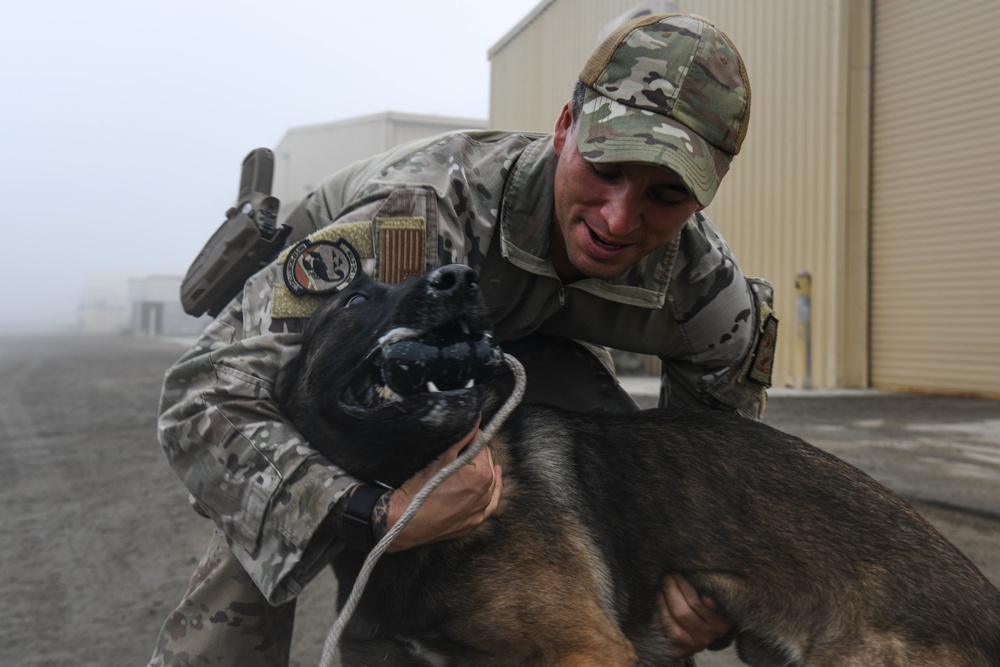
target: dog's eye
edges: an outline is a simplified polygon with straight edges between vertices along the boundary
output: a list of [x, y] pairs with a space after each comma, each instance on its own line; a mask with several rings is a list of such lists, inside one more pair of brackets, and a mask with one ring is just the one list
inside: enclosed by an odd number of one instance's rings
[[347, 298], [343, 305], [345, 308], [354, 305], [358, 305], [364, 303], [368, 301], [368, 299], [365, 295], [358, 293], [359, 294], [354, 294]]

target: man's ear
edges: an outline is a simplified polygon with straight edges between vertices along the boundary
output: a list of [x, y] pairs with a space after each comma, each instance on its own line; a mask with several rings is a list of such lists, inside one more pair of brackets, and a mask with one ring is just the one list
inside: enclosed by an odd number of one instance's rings
[[556, 122], [553, 138], [553, 145], [557, 156], [560, 155], [566, 142], [567, 138], [570, 134], [574, 123], [573, 115], [570, 103], [567, 103], [563, 108]]

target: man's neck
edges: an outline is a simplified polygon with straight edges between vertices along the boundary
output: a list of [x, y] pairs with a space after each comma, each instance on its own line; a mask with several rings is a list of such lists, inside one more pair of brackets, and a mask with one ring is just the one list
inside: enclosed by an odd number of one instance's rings
[[567, 284], [587, 277], [575, 267], [569, 259], [564, 240], [561, 233], [561, 229], [557, 221], [553, 220], [549, 242], [548, 258], [561, 282]]

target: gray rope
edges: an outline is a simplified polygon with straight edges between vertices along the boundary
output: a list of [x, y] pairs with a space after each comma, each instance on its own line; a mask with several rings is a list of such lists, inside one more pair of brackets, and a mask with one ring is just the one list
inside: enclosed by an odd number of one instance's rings
[[526, 384], [525, 372], [521, 364], [509, 354], [504, 354], [504, 360], [514, 375], [515, 386], [511, 394], [492, 420], [473, 443], [454, 461], [443, 468], [418, 492], [400, 519], [383, 537], [366, 558], [349, 597], [336, 621], [327, 636], [320, 661], [320, 667], [331, 667], [337, 645], [346, 626], [355, 611], [371, 573], [378, 561], [398, 535], [405, 528], [422, 506], [430, 494], [450, 475], [473, 459], [496, 434], [503, 423], [521, 400]]

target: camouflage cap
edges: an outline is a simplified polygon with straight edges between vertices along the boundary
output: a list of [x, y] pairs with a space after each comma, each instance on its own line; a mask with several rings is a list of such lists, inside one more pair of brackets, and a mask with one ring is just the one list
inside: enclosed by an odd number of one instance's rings
[[701, 205], [709, 205], [734, 155], [738, 153], [747, 130], [750, 111], [750, 86], [743, 60], [729, 38], [709, 22], [699, 17], [680, 15], [644, 16], [621, 25], [596, 48], [579, 76], [586, 88], [577, 141], [581, 155], [591, 162], [640, 162], [665, 167], [677, 173]]

